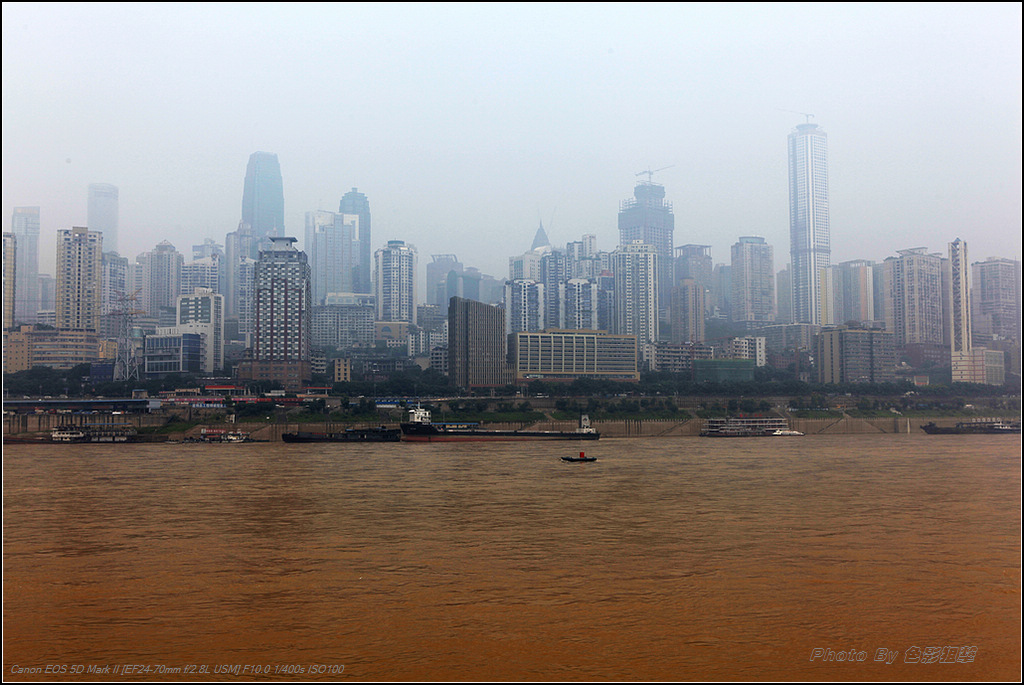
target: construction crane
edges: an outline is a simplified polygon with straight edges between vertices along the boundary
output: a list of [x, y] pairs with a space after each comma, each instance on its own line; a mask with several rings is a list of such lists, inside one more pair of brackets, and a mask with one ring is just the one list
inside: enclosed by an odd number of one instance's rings
[[810, 119], [816, 115], [809, 113], [801, 112], [790, 110], [779, 108], [779, 112], [780, 111], [797, 114], [804, 116], [806, 117], [805, 123], [810, 123]]
[[637, 176], [648, 175], [648, 183], [652, 183], [653, 174], [667, 169], [673, 168], [676, 165], [671, 165], [655, 170], [649, 170], [639, 172], [635, 174]]

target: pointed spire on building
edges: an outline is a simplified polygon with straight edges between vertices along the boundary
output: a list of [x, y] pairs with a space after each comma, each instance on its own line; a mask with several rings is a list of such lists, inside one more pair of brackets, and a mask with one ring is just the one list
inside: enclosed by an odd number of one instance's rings
[[541, 221], [531, 246], [531, 250], [535, 250], [542, 247], [550, 247], [550, 242]]

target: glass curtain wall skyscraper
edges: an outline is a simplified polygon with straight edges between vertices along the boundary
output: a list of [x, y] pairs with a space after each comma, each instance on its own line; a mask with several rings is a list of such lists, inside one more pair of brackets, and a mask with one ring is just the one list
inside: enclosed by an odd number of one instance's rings
[[104, 249], [111, 252], [118, 252], [119, 202], [119, 192], [116, 186], [104, 183], [93, 183], [88, 186], [87, 217], [87, 226], [89, 230], [98, 231], [103, 234]]
[[353, 188], [340, 199], [339, 213], [358, 216], [356, 231], [352, 238], [353, 242], [358, 244], [359, 256], [353, 286], [354, 293], [373, 293], [372, 275], [371, 228], [371, 221], [369, 203], [365, 194], [358, 192], [357, 188]]
[[788, 137], [790, 218], [793, 317], [796, 323], [821, 324], [821, 294], [820, 271], [830, 265], [830, 244], [827, 136], [816, 124], [806, 123], [797, 126]]
[[283, 184], [280, 166], [276, 153], [256, 152], [249, 157], [244, 184], [242, 208], [242, 222], [250, 226], [256, 242], [263, 247], [269, 247], [269, 239], [276, 236], [282, 236], [284, 232], [283, 217]]
[[36, 323], [36, 311], [42, 309], [38, 273], [39, 256], [38, 247], [40, 228], [40, 207], [15, 207], [13, 211], [12, 228], [16, 244], [16, 252], [14, 321], [24, 323]]

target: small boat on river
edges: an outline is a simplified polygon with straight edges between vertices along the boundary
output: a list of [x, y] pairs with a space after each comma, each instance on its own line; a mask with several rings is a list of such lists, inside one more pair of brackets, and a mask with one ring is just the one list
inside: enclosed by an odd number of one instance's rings
[[597, 457], [590, 456], [592, 457], [585, 456], [585, 452], [580, 452], [578, 457], [570, 456], [562, 456], [561, 460], [565, 462], [574, 463], [594, 462], [597, 461]]

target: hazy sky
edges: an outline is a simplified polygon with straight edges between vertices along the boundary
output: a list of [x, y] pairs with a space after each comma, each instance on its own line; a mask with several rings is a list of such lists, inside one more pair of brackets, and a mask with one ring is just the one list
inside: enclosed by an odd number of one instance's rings
[[956, 236], [968, 240], [970, 259], [1021, 257], [1021, 4], [859, 4], [283, 5], [4, 4], [3, 10], [3, 213], [7, 228], [14, 206], [41, 206], [41, 271], [52, 271], [55, 230], [86, 223], [86, 185], [103, 181], [120, 187], [120, 252], [132, 258], [166, 238], [187, 256], [207, 236], [219, 241], [238, 226], [246, 162], [254, 150], [278, 153], [284, 178], [286, 233], [302, 239], [305, 211], [337, 208], [341, 195], [356, 186], [371, 200], [375, 249], [390, 239], [403, 239], [419, 249], [421, 270], [432, 254], [454, 252], [468, 265], [505, 278], [508, 257], [528, 249], [541, 218], [555, 246], [594, 232], [600, 249], [614, 249], [619, 202], [630, 197], [640, 170], [670, 167], [653, 178], [664, 185], [676, 215], [675, 244], [710, 243], [715, 262], [729, 262], [729, 247], [741, 235], [763, 235], [774, 247], [776, 270], [789, 262], [786, 138], [806, 111], [829, 135], [832, 263], [857, 258], [880, 260], [904, 248], [923, 246], [942, 253]]

